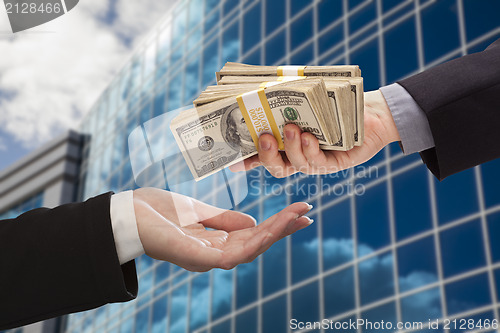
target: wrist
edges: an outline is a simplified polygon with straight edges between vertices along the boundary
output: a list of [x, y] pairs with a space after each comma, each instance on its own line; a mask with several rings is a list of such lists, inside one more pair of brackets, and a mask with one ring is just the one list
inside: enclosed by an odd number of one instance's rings
[[380, 90], [376, 90], [365, 93], [365, 106], [371, 110], [380, 120], [384, 129], [382, 139], [385, 145], [389, 144], [393, 142], [397, 142], [401, 140], [397, 127], [394, 120], [390, 109], [383, 95]]

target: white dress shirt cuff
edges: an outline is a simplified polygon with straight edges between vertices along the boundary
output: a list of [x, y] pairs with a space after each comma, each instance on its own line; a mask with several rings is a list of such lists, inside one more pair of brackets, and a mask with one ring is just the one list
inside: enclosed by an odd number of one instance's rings
[[111, 221], [116, 248], [120, 264], [124, 264], [145, 253], [142, 243], [139, 236], [133, 201], [133, 191], [127, 191], [112, 195], [111, 199], [110, 210]]
[[380, 88], [380, 89], [390, 109], [401, 140], [401, 146], [404, 154], [407, 155], [425, 150], [435, 146], [427, 117], [425, 113], [419, 106], [412, 97], [401, 85], [396, 83]]

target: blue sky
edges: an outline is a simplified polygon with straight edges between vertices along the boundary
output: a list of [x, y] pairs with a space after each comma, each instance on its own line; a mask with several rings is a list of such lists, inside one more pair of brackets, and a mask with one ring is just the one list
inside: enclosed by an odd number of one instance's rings
[[0, 59], [0, 171], [44, 143], [61, 134], [69, 128], [76, 128], [82, 118], [116, 74], [127, 61], [136, 46], [168, 10], [175, 0], [158, 1], [154, 0], [135, 1], [119, 0], [82, 0], [73, 10], [55, 20], [24, 32], [12, 34], [5, 10], [0, 7], [0, 48], [2, 52]]

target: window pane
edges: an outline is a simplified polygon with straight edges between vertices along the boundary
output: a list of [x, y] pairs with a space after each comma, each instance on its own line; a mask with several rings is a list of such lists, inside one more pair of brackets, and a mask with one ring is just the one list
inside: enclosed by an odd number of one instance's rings
[[[367, 311], [361, 314], [360, 318], [364, 319], [368, 322], [375, 323], [380, 323], [381, 321], [395, 323], [397, 319], [396, 314], [396, 310], [394, 302], [391, 302], [386, 304]], [[362, 332], [372, 332], [377, 333], [384, 332], [384, 330], [374, 328], [374, 325], [370, 326], [371, 325], [366, 325], [362, 328]]]
[[351, 310], [355, 308], [355, 298], [354, 273], [353, 266], [338, 272], [324, 278], [324, 298], [325, 306], [324, 304], [325, 317], [332, 317]]
[[314, 60], [314, 45], [313, 43], [309, 43], [308, 45], [301, 49], [301, 51], [295, 54], [291, 57], [291, 63], [294, 64], [305, 64], [303, 65], [311, 64]]
[[398, 79], [402, 78], [418, 68], [416, 37], [415, 22], [413, 18], [407, 20], [388, 31], [384, 35], [385, 41], [384, 43], [385, 49], [387, 76], [387, 82], [391, 83]]
[[434, 242], [434, 237], [431, 236], [403, 246], [397, 249], [399, 285], [400, 291], [403, 292], [429, 284], [437, 281], [437, 275], [436, 256]]
[[197, 329], [201, 327], [206, 324], [208, 320], [209, 302], [210, 293], [209, 288], [209, 274], [202, 274], [197, 276], [192, 280], [191, 285], [190, 310], [190, 330], [192, 331]]
[[219, 63], [218, 59], [219, 57], [218, 48], [218, 44], [219, 40], [215, 38], [215, 40], [205, 47], [203, 55], [203, 81], [202, 86], [205, 86], [211, 84], [215, 81], [215, 72], [219, 70]]
[[393, 258], [392, 253], [389, 252], [360, 262], [358, 267], [359, 273], [360, 292], [361, 304], [363, 305], [380, 300], [384, 298], [392, 296], [394, 293], [393, 270]]
[[285, 21], [286, 7], [285, 0], [273, 0], [271, 1], [266, 1], [266, 34], [268, 35], [277, 28], [283, 25]]
[[[319, 38], [319, 53], [323, 53], [329, 50], [340, 43], [342, 43], [344, 38], [344, 34], [343, 25], [339, 24], [324, 34]], [[341, 2], [324, 1], [319, 4], [325, 3], [339, 3]], [[321, 13], [320, 16], [321, 18]]]
[[170, 333], [184, 333], [186, 329], [187, 319], [187, 300], [188, 291], [187, 284], [183, 284], [172, 292], [170, 315]]
[[402, 318], [404, 322], [419, 321], [424, 323], [430, 319], [440, 318], [442, 316], [441, 309], [441, 300], [439, 288], [434, 288], [401, 299]]
[[478, 211], [477, 192], [475, 178], [473, 169], [469, 169], [449, 177], [440, 182], [434, 179], [438, 209], [439, 224], [443, 224], [458, 219]]
[[481, 36], [481, 35], [498, 28], [498, 14], [500, 11], [500, 2], [493, 0], [483, 1], [465, 0], [463, 3], [464, 9], [466, 33], [468, 41], [470, 41]]
[[[291, 28], [290, 34], [291, 38], [291, 49], [293, 50], [305, 42], [309, 40], [313, 34], [313, 14], [312, 10], [310, 10], [303, 14], [296, 20], [292, 23]], [[292, 2], [297, 4], [297, 1]], [[305, 2], [304, 0], [299, 2]]]
[[400, 240], [414, 235], [432, 228], [432, 221], [429, 197], [429, 191], [427, 177], [427, 170], [423, 165], [399, 175], [393, 178], [394, 200], [395, 211], [396, 233], [397, 239]]
[[237, 308], [245, 306], [257, 300], [258, 271], [258, 261], [257, 259], [250, 263], [239, 265], [236, 270], [237, 278], [237, 286], [236, 303]]
[[490, 243], [491, 254], [493, 263], [500, 261], [500, 213], [497, 213], [489, 215], [487, 219], [488, 221], [488, 228]]
[[140, 332], [138, 333], [145, 332], [143, 333], [149, 332], [148, 326], [149, 322], [149, 318], [150, 308], [149, 306], [147, 307], [137, 314], [136, 319], [136, 323], [135, 332]]
[[497, 295], [497, 299], [500, 299], [500, 269], [496, 269], [494, 273], [495, 277], [496, 287]]
[[[363, 1], [365, 5], [364, 8], [358, 11], [349, 18], [349, 29], [351, 35], [358, 30], [364, 27], [371, 22], [375, 20], [376, 16], [376, 2]], [[350, 7], [351, 9], [353, 4], [352, 3]]]
[[440, 237], [443, 271], [444, 277], [448, 277], [457, 274], [485, 265], [484, 246], [481, 228], [480, 221], [476, 220], [441, 232]]
[[266, 51], [266, 64], [272, 65], [277, 63], [279, 61], [284, 58], [286, 51], [286, 37], [285, 30], [283, 30], [266, 43], [265, 49]]
[[327, 270], [352, 260], [353, 258], [353, 246], [351, 230], [351, 216], [350, 212], [351, 200], [348, 199], [341, 202], [322, 211], [322, 215], [323, 255], [323, 261], [324, 269]]
[[488, 278], [486, 274], [478, 275], [454, 282], [445, 285], [445, 293], [448, 312], [451, 316], [456, 313], [467, 311], [482, 306], [492, 303], [491, 302]]
[[184, 83], [184, 104], [188, 104], [194, 99], [199, 92], [198, 86], [199, 84], [199, 56], [194, 59], [190, 61], [186, 68], [185, 78]]
[[257, 328], [257, 309], [254, 308], [250, 310], [238, 315], [236, 318], [236, 332], [241, 333], [253, 333], [258, 331]]
[[232, 298], [233, 290], [233, 271], [231, 270], [228, 271], [219, 269], [215, 269], [213, 272], [213, 284], [212, 307], [212, 320], [215, 320], [225, 315], [231, 311]]
[[215, 326], [211, 329], [211, 332], [214, 333], [224, 333], [231, 332], [231, 322], [232, 321], [228, 320]]
[[267, 302], [262, 305], [263, 327], [263, 332], [287, 332], [288, 328], [287, 315], [287, 303], [286, 296], [281, 296]]
[[[295, 283], [315, 275], [318, 273], [318, 241], [317, 224], [315, 223], [308, 227], [292, 235], [292, 283]], [[314, 219], [315, 215], [308, 214], [308, 216]]]
[[350, 59], [350, 63], [359, 65], [363, 72], [364, 84], [364, 90], [366, 91], [378, 89], [380, 87], [379, 76], [379, 64], [378, 47], [378, 43], [376, 39], [375, 39], [352, 53]]
[[319, 321], [319, 310], [318, 287], [318, 283], [314, 282], [298, 289], [292, 292], [292, 317], [299, 321], [308, 322]]
[[284, 239], [277, 242], [268, 250], [263, 255], [263, 275], [266, 277], [263, 280], [263, 295], [266, 296], [286, 287], [286, 241]]
[[357, 231], [359, 257], [368, 254], [375, 250], [388, 245], [390, 241], [389, 222], [387, 202], [387, 186], [385, 182], [374, 187], [367, 189], [364, 195], [355, 197], [356, 202], [357, 220]]
[[485, 201], [485, 206], [490, 207], [496, 205], [500, 203], [500, 191], [498, 190], [500, 187], [500, 178], [498, 174], [498, 170], [500, 170], [500, 159], [497, 159], [481, 165], [483, 185]]
[[342, 16], [343, 12], [342, 3], [341, 1], [322, 1], [318, 3], [318, 15], [319, 31], [320, 31], [334, 21]]
[[223, 9], [224, 13], [224, 17], [225, 16], [236, 8], [239, 4], [239, 0], [225, 0], [224, 3]]
[[243, 21], [243, 54], [249, 50], [257, 44], [261, 39], [260, 26], [261, 28], [261, 3], [259, 2], [244, 14]]
[[290, 1], [292, 13], [292, 17], [293, 16], [299, 12], [313, 2], [312, 0], [294, 0]]
[[228, 29], [224, 31], [223, 37], [222, 56], [222, 62], [225, 63], [229, 61], [234, 61], [232, 62], [238, 61], [239, 57], [240, 50], [239, 27], [239, 21], [237, 21], [232, 25]]
[[426, 45], [432, 45], [432, 47], [424, 47], [424, 54], [425, 62], [428, 63], [433, 61], [451, 51], [459, 47], [459, 33], [456, 9], [456, 0], [443, 0], [437, 2], [423, 10], [421, 16], [422, 22], [423, 40]]

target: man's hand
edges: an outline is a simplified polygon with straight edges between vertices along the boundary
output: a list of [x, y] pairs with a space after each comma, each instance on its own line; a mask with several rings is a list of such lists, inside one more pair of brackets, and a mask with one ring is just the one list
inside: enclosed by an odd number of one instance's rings
[[[142, 188], [134, 191], [134, 205], [139, 235], [146, 254], [153, 258], [170, 262], [192, 271], [207, 271], [213, 268], [230, 269], [241, 263], [251, 262], [278, 240], [310, 225], [313, 221], [304, 216], [312, 207], [306, 203], [296, 203], [291, 205], [257, 226], [255, 219], [246, 214], [217, 208], [183, 195], [152, 188]], [[215, 230], [206, 230], [210, 228]]]
[[291, 124], [286, 125], [284, 129], [285, 139], [285, 152], [278, 151], [278, 143], [272, 135], [264, 134], [259, 139], [259, 154], [230, 167], [231, 171], [244, 171], [262, 165], [275, 177], [282, 178], [298, 172], [309, 174], [330, 174], [358, 165], [368, 160], [389, 143], [400, 140], [398, 132], [388, 106], [381, 92], [379, 90], [365, 93], [365, 116], [364, 120], [365, 136], [363, 144], [348, 151], [324, 151], [319, 148], [318, 140], [310, 133], [302, 133], [298, 126]]

